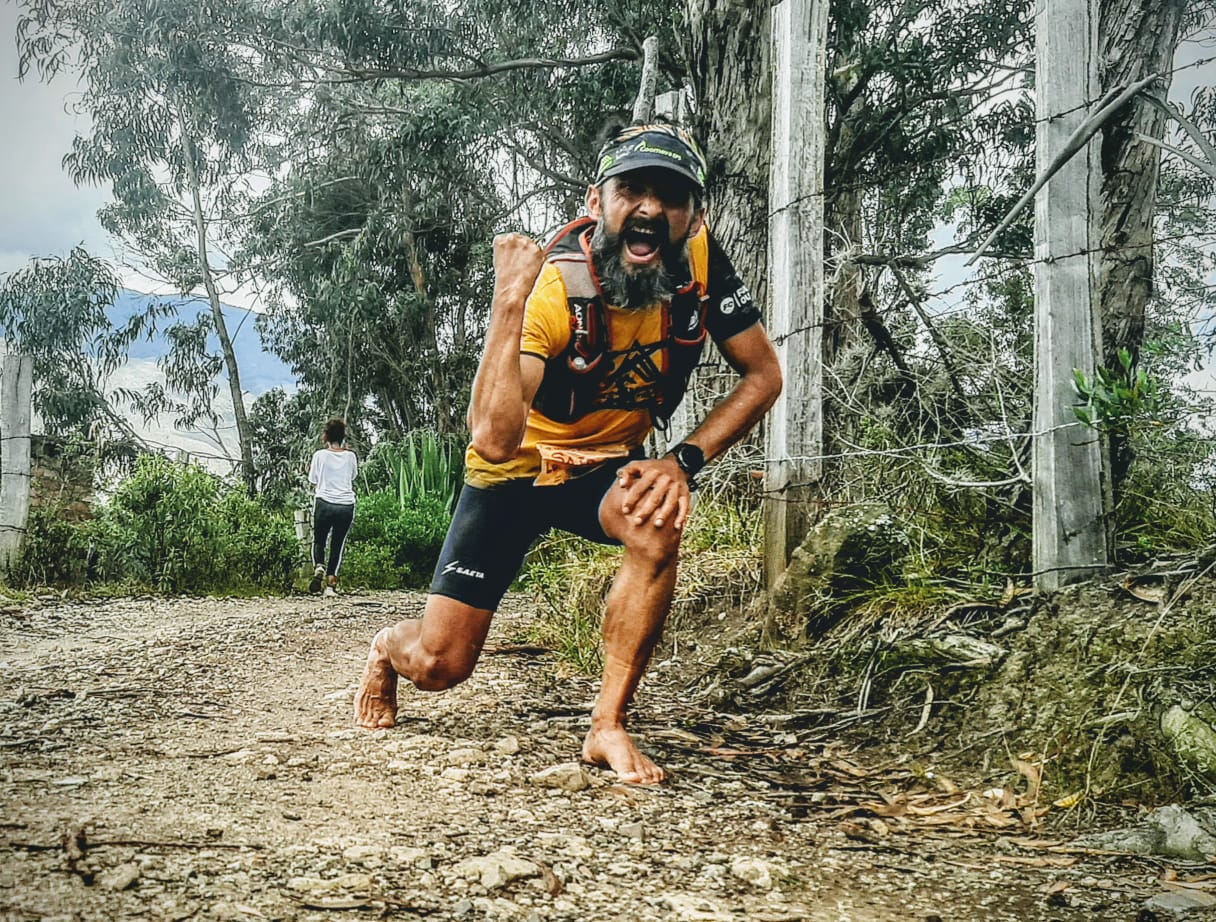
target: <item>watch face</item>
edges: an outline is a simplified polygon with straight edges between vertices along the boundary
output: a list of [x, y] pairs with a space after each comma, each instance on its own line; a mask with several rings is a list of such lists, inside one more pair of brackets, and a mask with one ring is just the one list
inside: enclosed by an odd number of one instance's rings
[[680, 444], [673, 451], [678, 464], [685, 472], [692, 476], [699, 472], [704, 463], [702, 452], [694, 446], [689, 444]]

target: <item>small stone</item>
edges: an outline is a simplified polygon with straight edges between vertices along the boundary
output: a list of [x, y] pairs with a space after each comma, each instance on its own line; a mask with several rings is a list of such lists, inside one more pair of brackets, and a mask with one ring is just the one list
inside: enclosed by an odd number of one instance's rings
[[388, 856], [391, 863], [397, 866], [405, 866], [428, 870], [433, 867], [433, 860], [430, 854], [425, 849], [402, 846], [394, 846], [389, 849]]
[[345, 849], [342, 854], [344, 860], [370, 869], [382, 866], [383, 852], [379, 847], [371, 845], [354, 845]]
[[619, 833], [624, 836], [630, 838], [640, 841], [644, 841], [644, 828], [642, 823], [638, 822], [624, 824], [619, 827]]
[[371, 891], [372, 885], [372, 878], [369, 874], [352, 873], [329, 879], [324, 879], [301, 877], [293, 878], [287, 883], [290, 889], [313, 896], [321, 896], [342, 893], [350, 893], [365, 894]]
[[446, 760], [449, 765], [456, 766], [462, 766], [479, 763], [486, 761], [486, 753], [478, 749], [472, 748], [462, 748], [453, 750], [447, 754]]
[[737, 856], [731, 863], [731, 874], [738, 879], [742, 880], [761, 890], [771, 890], [774, 885], [774, 878], [784, 874], [784, 870], [773, 864], [757, 858], [742, 856]]
[[1173, 891], [1157, 895], [1145, 901], [1144, 906], [1148, 911], [1155, 913], [1168, 913], [1176, 917], [1182, 914], [1201, 909], [1211, 909], [1216, 907], [1216, 896], [1200, 891], [1186, 892]]
[[541, 870], [539, 866], [516, 855], [507, 847], [491, 854], [466, 859], [455, 866], [455, 874], [468, 880], [477, 880], [487, 890], [497, 889], [516, 879], [540, 876]]
[[589, 774], [579, 763], [563, 763], [541, 771], [531, 776], [531, 782], [537, 786], [555, 788], [572, 793], [584, 790], [591, 785], [591, 779]]
[[519, 740], [514, 736], [507, 736], [498, 740], [493, 744], [493, 748], [496, 753], [507, 755], [514, 755], [519, 753], [521, 749]]
[[443, 770], [440, 777], [445, 780], [459, 782], [466, 782], [472, 774], [470, 770], [466, 768], [448, 767]]
[[98, 878], [99, 885], [105, 889], [117, 892], [125, 890], [134, 885], [141, 875], [141, 867], [137, 864], [132, 862], [120, 865], [103, 872]]

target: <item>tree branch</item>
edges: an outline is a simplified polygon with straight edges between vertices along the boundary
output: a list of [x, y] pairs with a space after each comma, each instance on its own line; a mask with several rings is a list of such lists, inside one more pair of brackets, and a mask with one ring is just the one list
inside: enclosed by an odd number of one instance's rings
[[1100, 101], [1098, 110], [1089, 116], [1074, 132], [1055, 159], [1050, 163], [1034, 184], [1011, 209], [1000, 223], [988, 236], [977, 251], [965, 265], [969, 266], [984, 255], [989, 245], [1012, 223], [1014, 219], [1058, 171], [1081, 150], [1108, 119], [1126, 103], [1146, 87], [1161, 78], [1163, 74], [1155, 73], [1131, 84], [1117, 93], [1114, 89]]

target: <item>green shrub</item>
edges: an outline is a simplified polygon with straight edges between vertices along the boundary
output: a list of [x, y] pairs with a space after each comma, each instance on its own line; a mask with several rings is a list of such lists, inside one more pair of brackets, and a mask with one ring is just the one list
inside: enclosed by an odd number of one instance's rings
[[98, 573], [104, 581], [132, 580], [166, 592], [203, 592], [214, 584], [222, 562], [216, 558], [217, 518], [214, 514], [220, 492], [219, 480], [196, 465], [179, 465], [157, 454], [142, 455], [130, 477], [119, 484], [109, 502], [101, 507], [94, 531], [99, 553]]
[[93, 576], [105, 583], [134, 583], [170, 593], [205, 593], [259, 590], [283, 590], [289, 587], [302, 555], [288, 514], [271, 510], [246, 494], [242, 486], [226, 486], [220, 479], [195, 465], [181, 465], [158, 455], [141, 456], [132, 475], [121, 483], [84, 530], [97, 555]]
[[9, 572], [9, 582], [16, 586], [56, 586], [71, 585], [82, 580], [87, 569], [89, 542], [85, 528], [65, 521], [60, 505], [33, 508], [27, 521], [26, 532], [20, 555]]
[[343, 560], [343, 582], [347, 585], [375, 588], [421, 588], [428, 585], [444, 541], [451, 515], [443, 498], [425, 494], [403, 507], [395, 493], [385, 490], [359, 497], [356, 513]]
[[462, 445], [449, 437], [441, 436], [429, 430], [419, 430], [409, 433], [403, 440], [380, 442], [373, 448], [361, 470], [364, 493], [387, 491], [394, 494], [401, 508], [416, 506], [425, 498], [435, 498], [441, 502], [447, 514], [451, 514], [463, 480], [463, 460]]
[[218, 555], [222, 561], [223, 571], [215, 588], [236, 590], [250, 588], [285, 591], [291, 587], [297, 567], [302, 563], [303, 551], [295, 536], [293, 520], [288, 512], [268, 509], [263, 500], [250, 498], [242, 486], [229, 489], [216, 510], [220, 520]]

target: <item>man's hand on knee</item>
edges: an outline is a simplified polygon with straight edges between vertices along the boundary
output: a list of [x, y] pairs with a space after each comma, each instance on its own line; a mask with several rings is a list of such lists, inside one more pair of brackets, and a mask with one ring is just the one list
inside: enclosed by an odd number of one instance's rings
[[635, 461], [622, 468], [617, 477], [622, 513], [635, 525], [642, 525], [650, 521], [656, 528], [670, 524], [677, 531], [683, 529], [691, 504], [691, 497], [686, 476], [672, 458]]

